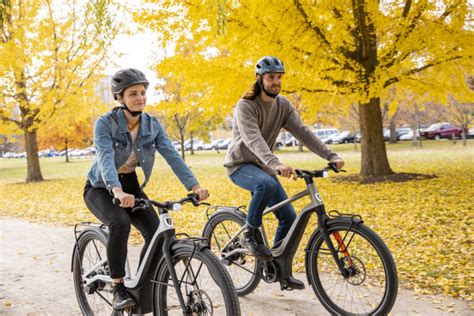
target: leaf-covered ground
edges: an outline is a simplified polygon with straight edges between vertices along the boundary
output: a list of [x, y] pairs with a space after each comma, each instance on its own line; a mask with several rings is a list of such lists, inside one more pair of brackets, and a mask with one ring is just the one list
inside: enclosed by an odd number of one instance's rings
[[[473, 246], [474, 170], [474, 142], [469, 142], [467, 148], [446, 141], [438, 142], [424, 142], [424, 148], [411, 148], [408, 143], [387, 146], [392, 169], [397, 172], [418, 173], [438, 176], [433, 178], [403, 182], [386, 182], [367, 184], [334, 180], [338, 175], [316, 181], [328, 210], [336, 209], [346, 213], [357, 213], [362, 215], [366, 224], [377, 232], [389, 246], [397, 264], [401, 285], [425, 294], [440, 293], [472, 301], [474, 290]], [[82, 192], [87, 172], [93, 161], [82, 159], [67, 163], [63, 162], [64, 158], [43, 158], [41, 162], [43, 176], [49, 180], [39, 183], [23, 183], [25, 176], [25, 159], [0, 159], [0, 195], [1, 215], [45, 222], [70, 225], [82, 221], [95, 221], [83, 202]], [[211, 191], [210, 202], [215, 205], [240, 205], [248, 203], [249, 194], [233, 185], [227, 177], [222, 164], [224, 153], [199, 152], [195, 156], [187, 156], [187, 161], [202, 184]], [[151, 198], [161, 200], [174, 199], [184, 196], [186, 192], [161, 158], [157, 156], [155, 171], [146, 191]], [[178, 231], [199, 236], [206, 220], [205, 209], [187, 206], [180, 212], [172, 215]], [[314, 169], [323, 167], [324, 161], [307, 152], [299, 153], [292, 149], [277, 153], [282, 161], [299, 168]], [[353, 145], [332, 146], [347, 162], [348, 176], [358, 174], [361, 155], [353, 150]], [[311, 232], [317, 225], [313, 218], [296, 256], [295, 268], [301, 272], [304, 268], [304, 248]], [[302, 181], [282, 180], [289, 194], [294, 194], [305, 187]], [[265, 222], [273, 235], [277, 221], [270, 215]], [[295, 209], [300, 209], [308, 202], [303, 200], [295, 203]], [[137, 243], [142, 241], [135, 231], [131, 240]]]

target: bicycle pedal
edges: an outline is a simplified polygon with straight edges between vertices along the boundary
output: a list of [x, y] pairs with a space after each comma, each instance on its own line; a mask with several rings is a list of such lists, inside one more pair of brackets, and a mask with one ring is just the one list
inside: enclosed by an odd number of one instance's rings
[[286, 284], [280, 284], [280, 287], [281, 291], [291, 291], [294, 289]]

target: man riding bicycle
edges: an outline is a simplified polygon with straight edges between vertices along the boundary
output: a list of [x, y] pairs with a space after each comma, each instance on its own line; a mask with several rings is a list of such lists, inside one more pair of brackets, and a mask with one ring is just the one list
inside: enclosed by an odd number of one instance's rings
[[[331, 162], [335, 162], [338, 169], [343, 167], [344, 161], [335, 153], [325, 146], [302, 121], [297, 112], [288, 99], [280, 95], [282, 78], [285, 71], [284, 64], [276, 57], [265, 56], [258, 61], [255, 67], [256, 80], [252, 86], [252, 90], [244, 95], [238, 102], [234, 110], [234, 117], [232, 139], [224, 164], [227, 169], [230, 179], [237, 185], [251, 192], [252, 196], [248, 209], [247, 222], [248, 228], [244, 234], [245, 243], [254, 256], [263, 260], [271, 260], [273, 254], [264, 244], [260, 229], [262, 222], [262, 214], [266, 207], [275, 205], [287, 198], [287, 194], [276, 176], [278, 174], [284, 177], [290, 177], [296, 173], [292, 167], [282, 163], [273, 153], [276, 138], [283, 127], [314, 153]], [[279, 222], [274, 239], [273, 247], [278, 246], [279, 242], [284, 239], [296, 217], [296, 213], [292, 205], [288, 204], [274, 212]], [[284, 282], [294, 289], [304, 289], [304, 283], [294, 278], [290, 275]]]

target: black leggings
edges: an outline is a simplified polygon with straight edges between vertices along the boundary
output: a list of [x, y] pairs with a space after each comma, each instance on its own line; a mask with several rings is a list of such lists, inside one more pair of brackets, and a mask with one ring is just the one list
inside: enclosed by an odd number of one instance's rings
[[[131, 212], [131, 208], [123, 208], [113, 204], [112, 199], [113, 198], [109, 191], [103, 188], [93, 188], [88, 180], [84, 189], [84, 199], [87, 207], [95, 216], [98, 219], [109, 228], [109, 239], [106, 247], [111, 279], [122, 278], [125, 276], [125, 266], [127, 255], [127, 245], [131, 224], [139, 230], [145, 241], [140, 257], [140, 263], [159, 225], [159, 220], [155, 211], [151, 210], [142, 210]], [[119, 174], [119, 178], [124, 192], [135, 195], [138, 198], [146, 198], [146, 194], [141, 189], [135, 172], [127, 174]]]

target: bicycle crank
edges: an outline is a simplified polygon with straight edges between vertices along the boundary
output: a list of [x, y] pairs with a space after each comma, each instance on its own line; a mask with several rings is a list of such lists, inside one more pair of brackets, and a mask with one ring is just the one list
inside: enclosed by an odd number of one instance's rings
[[278, 274], [277, 272], [277, 268], [273, 262], [271, 261], [260, 261], [259, 264], [259, 268], [260, 274], [262, 278], [265, 282], [270, 283], [276, 282]]

